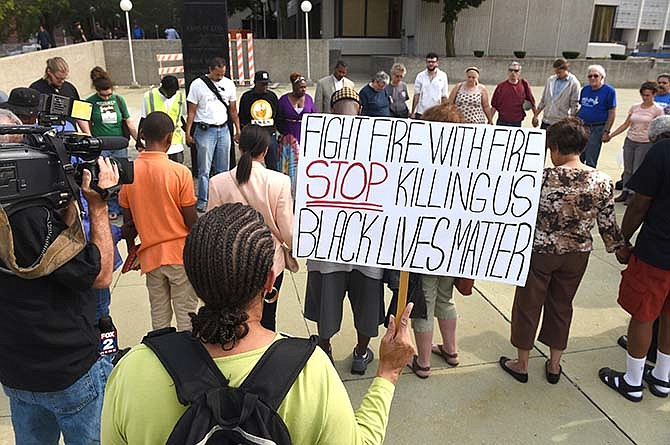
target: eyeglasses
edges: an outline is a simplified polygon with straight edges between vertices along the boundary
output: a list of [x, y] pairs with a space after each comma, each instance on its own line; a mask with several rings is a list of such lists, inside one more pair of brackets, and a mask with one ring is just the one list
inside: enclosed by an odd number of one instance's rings
[[598, 74], [591, 74], [587, 75], [587, 78], [600, 78], [600, 75]]
[[517, 72], [517, 73], [521, 71], [518, 69], [508, 69], [509, 72]]
[[66, 75], [59, 75], [61, 76], [54, 74], [56, 73], [50, 72], [48, 73], [55, 79], [59, 81], [64, 81], [66, 80], [68, 76]]
[[114, 94], [110, 92], [110, 93], [105, 94], [98, 92], [97, 94], [102, 98], [104, 99], [109, 98]]

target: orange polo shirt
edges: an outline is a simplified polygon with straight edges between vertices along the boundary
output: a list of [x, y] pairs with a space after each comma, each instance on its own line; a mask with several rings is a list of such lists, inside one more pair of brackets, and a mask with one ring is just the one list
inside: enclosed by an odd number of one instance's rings
[[165, 152], [142, 151], [134, 164], [134, 184], [123, 184], [119, 197], [119, 203], [123, 207], [131, 210], [137, 231], [141, 240], [141, 247], [138, 253], [142, 272], [147, 273], [163, 265], [182, 265], [185, 240], [190, 230], [185, 225], [181, 209], [195, 204], [196, 200], [191, 174], [187, 167], [170, 160]]

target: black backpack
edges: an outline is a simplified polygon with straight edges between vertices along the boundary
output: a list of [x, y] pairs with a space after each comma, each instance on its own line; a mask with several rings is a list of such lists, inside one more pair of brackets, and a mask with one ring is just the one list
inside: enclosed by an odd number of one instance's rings
[[178, 421], [168, 439], [166, 445], [250, 445], [254, 444], [277, 445], [291, 445], [291, 439], [287, 427], [276, 411], [317, 345], [319, 337], [313, 336], [308, 339], [286, 338], [274, 342], [263, 355], [239, 388], [228, 387], [228, 380], [220, 371], [200, 341], [192, 338], [191, 332], [175, 332], [175, 328], [167, 328], [148, 333], [142, 342], [154, 352], [174, 381], [179, 402], [190, 406]]

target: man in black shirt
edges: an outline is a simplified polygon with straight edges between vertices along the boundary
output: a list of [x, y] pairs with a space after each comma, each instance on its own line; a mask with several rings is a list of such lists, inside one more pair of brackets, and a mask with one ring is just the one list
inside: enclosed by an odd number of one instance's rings
[[[43, 206], [28, 207], [10, 214], [7, 219], [4, 211], [0, 211], [1, 224], [5, 227], [8, 220], [12, 232], [15, 260], [6, 255], [9, 240], [0, 238], [0, 245], [4, 262], [0, 260], [0, 320], [0, 382], [9, 400], [16, 443], [56, 444], [61, 433], [66, 444], [98, 443], [103, 392], [107, 377], [111, 371], [111, 363], [98, 357], [99, 334], [95, 325], [96, 300], [92, 289], [110, 286], [113, 266], [113, 245], [107, 214], [107, 204], [90, 186], [91, 175], [85, 171], [82, 189], [90, 212], [90, 240], [86, 245], [83, 230], [79, 238], [84, 248], [75, 255], [76, 249], [68, 256], [70, 260], [61, 265], [62, 250], [48, 249], [66, 239], [65, 246], [71, 246], [75, 237], [58, 237], [64, 231], [70, 234], [74, 225], [66, 225], [67, 215]], [[118, 184], [118, 171], [106, 160], [99, 159], [99, 186], [104, 189]], [[37, 278], [27, 279], [16, 267], [29, 268], [37, 264], [38, 271], [53, 260], [55, 271]], [[0, 136], [0, 143], [11, 141], [7, 136]]]
[[[80, 96], [75, 86], [66, 80], [69, 75], [69, 67], [66, 61], [60, 57], [55, 57], [47, 59], [44, 77], [30, 84], [30, 88], [34, 89], [43, 94], [55, 94], [68, 97], [74, 99], [79, 100]], [[90, 127], [87, 121], [80, 120], [74, 121], [74, 120], [69, 121], [73, 128], [66, 128], [66, 130], [74, 130], [75, 121], [83, 133], [90, 134]]]
[[276, 171], [278, 170], [276, 123], [278, 108], [278, 99], [275, 93], [268, 90], [270, 79], [268, 71], [259, 71], [255, 73], [253, 89], [247, 91], [240, 97], [239, 112], [240, 125], [243, 127], [250, 124], [258, 125], [267, 129], [271, 136], [271, 142], [265, 158], [266, 167]]
[[[634, 249], [623, 256], [628, 265], [622, 274], [618, 302], [631, 316], [627, 339], [627, 368], [625, 373], [603, 368], [598, 372], [601, 380], [630, 401], [638, 402], [642, 400], [643, 379], [647, 384], [651, 393], [658, 397], [667, 397], [670, 392], [670, 139], [663, 139], [670, 134], [661, 134], [657, 137], [651, 137], [653, 128], [665, 126], [666, 133], [670, 133], [670, 116], [663, 116], [653, 120], [649, 130], [651, 140], [662, 139], [653, 145], [640, 167], [628, 182], [628, 187], [635, 192], [622, 221], [622, 231], [625, 241], [629, 241], [641, 225]], [[646, 358], [652, 337], [653, 321], [659, 317], [658, 344], [655, 367], [645, 367]]]

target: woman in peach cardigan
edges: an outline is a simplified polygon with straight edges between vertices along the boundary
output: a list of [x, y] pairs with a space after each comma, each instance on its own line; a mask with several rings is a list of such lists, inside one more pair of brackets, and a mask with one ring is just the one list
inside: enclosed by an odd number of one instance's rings
[[273, 236], [275, 247], [273, 270], [277, 276], [272, 293], [267, 295], [265, 299], [261, 324], [267, 329], [276, 330], [276, 314], [278, 293], [281, 286], [285, 267], [284, 244], [291, 250], [293, 219], [293, 204], [290, 180], [285, 174], [267, 169], [263, 163], [270, 141], [270, 135], [266, 130], [256, 125], [246, 125], [240, 135], [239, 147], [242, 153], [237, 167], [228, 172], [221, 173], [211, 178], [209, 185], [209, 194], [208, 211], [224, 203], [241, 202], [252, 207], [261, 213]]

